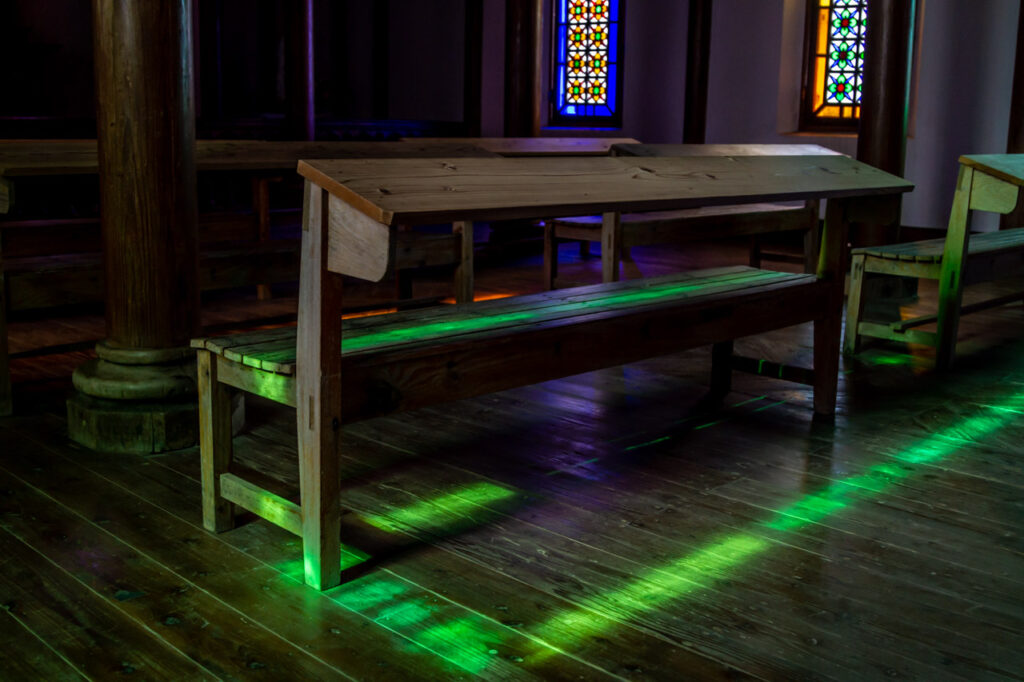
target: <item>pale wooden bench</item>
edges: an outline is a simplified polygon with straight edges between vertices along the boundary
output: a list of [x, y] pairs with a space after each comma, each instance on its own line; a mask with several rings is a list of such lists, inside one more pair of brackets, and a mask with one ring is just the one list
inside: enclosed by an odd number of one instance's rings
[[[693, 243], [740, 237], [750, 237], [749, 264], [758, 268], [763, 261], [802, 263], [805, 272], [814, 273], [817, 267], [819, 214], [818, 201], [810, 200], [796, 205], [789, 203], [765, 203], [703, 207], [695, 209], [623, 214], [618, 224], [604, 225], [601, 216], [567, 217], [546, 221], [544, 237], [543, 283], [546, 290], [557, 286], [558, 268], [557, 248], [560, 241], [580, 241], [581, 255], [588, 255], [590, 242], [601, 244], [602, 282], [619, 280], [622, 260], [631, 260], [630, 251], [633, 246]], [[723, 158], [790, 155], [811, 156], [831, 156], [839, 153], [817, 145], [723, 144], [641, 144], [617, 143], [611, 147], [611, 154], [630, 157], [713, 156]], [[787, 232], [802, 233], [804, 253], [798, 256], [763, 251], [762, 242], [764, 235]]]
[[[882, 223], [896, 219], [891, 196], [910, 189], [909, 183], [845, 157], [811, 162], [806, 158], [761, 157], [740, 162], [718, 159], [655, 159], [647, 180], [700, 170], [714, 173], [721, 182], [637, 182], [626, 158], [323, 161], [299, 163], [306, 181], [298, 327], [197, 340], [204, 526], [216, 532], [232, 528], [236, 505], [303, 537], [306, 582], [322, 590], [340, 582], [340, 521], [339, 438], [342, 425], [360, 419], [473, 396], [711, 344], [713, 393], [722, 396], [729, 390], [732, 369], [760, 369], [780, 378], [814, 385], [814, 413], [830, 419], [835, 407], [848, 221], [870, 216]], [[378, 281], [393, 267], [395, 224], [454, 220], [465, 236], [473, 219], [525, 219], [578, 212], [655, 209], [790, 198], [829, 199], [819, 272], [815, 275], [771, 272], [741, 266], [563, 290], [515, 298], [341, 321], [342, 274]], [[298, 501], [282, 498], [232, 464], [231, 393], [237, 389], [296, 407], [300, 488]], [[805, 322], [814, 322], [814, 369], [753, 362], [733, 354], [733, 339]]]
[[[855, 249], [851, 255], [851, 276], [844, 352], [852, 354], [859, 352], [865, 337], [917, 343], [936, 347], [936, 368], [949, 368], [954, 360], [960, 315], [1024, 299], [1024, 291], [1017, 291], [967, 305], [961, 305], [964, 288], [969, 285], [1017, 276], [1024, 274], [1024, 227], [985, 233], [970, 234], [970, 211], [979, 210], [1007, 214], [1017, 207], [1024, 178], [1024, 155], [977, 155], [960, 157], [960, 170], [946, 238]], [[939, 306], [937, 313], [886, 323], [863, 319], [866, 303], [864, 281], [868, 272], [939, 280]], [[936, 332], [917, 328], [932, 323], [936, 324]]]

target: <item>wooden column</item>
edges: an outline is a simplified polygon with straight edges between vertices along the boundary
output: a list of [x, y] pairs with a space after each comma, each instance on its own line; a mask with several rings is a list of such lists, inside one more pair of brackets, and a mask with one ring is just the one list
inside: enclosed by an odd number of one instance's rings
[[[1018, 23], [1018, 30], [1011, 100], [1007, 146], [1007, 153], [1024, 153], [1024, 4], [1019, 10]], [[1001, 229], [1017, 227], [1024, 227], [1024, 205], [1019, 205], [1012, 213], [1001, 215], [1000, 222]]]
[[315, 140], [314, 65], [314, 29], [313, 0], [290, 0], [287, 9], [290, 13], [288, 23], [286, 69], [286, 92], [289, 135], [292, 139]]
[[504, 134], [509, 137], [538, 136], [540, 131], [541, 87], [540, 81], [541, 61], [542, 0], [506, 0], [505, 90]]
[[[858, 135], [857, 159], [893, 174], [903, 176], [908, 103], [909, 70], [914, 20], [914, 0], [873, 0], [868, 16], [862, 98]], [[861, 246], [882, 244], [897, 241], [898, 235], [878, 225], [860, 225], [854, 236], [855, 244]]]
[[690, 0], [689, 5], [684, 115], [683, 143], [700, 144], [705, 143], [706, 133], [706, 124], [712, 5], [711, 0]]
[[135, 0], [93, 0], [93, 13], [102, 226], [106, 296], [106, 339], [97, 345], [98, 358], [77, 368], [72, 378], [77, 392], [68, 402], [69, 436], [87, 446], [105, 450], [149, 452], [190, 446], [196, 439], [195, 373], [194, 354], [187, 346], [199, 327], [194, 111], [192, 89], [192, 25], [190, 0], [143, 2]]

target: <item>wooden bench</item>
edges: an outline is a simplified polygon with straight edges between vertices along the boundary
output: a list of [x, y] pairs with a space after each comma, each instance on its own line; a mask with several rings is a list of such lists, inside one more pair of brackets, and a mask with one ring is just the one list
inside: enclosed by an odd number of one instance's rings
[[[870, 216], [884, 223], [895, 219], [892, 196], [911, 188], [907, 182], [840, 155], [823, 161], [806, 157], [765, 157], [745, 159], [645, 159], [643, 171], [622, 158], [317, 161], [299, 163], [306, 182], [298, 328], [197, 340], [204, 525], [213, 532], [233, 526], [236, 505], [302, 536], [306, 582], [322, 590], [340, 582], [340, 529], [339, 432], [343, 424], [360, 419], [543, 381], [703, 345], [713, 344], [712, 388], [720, 396], [728, 391], [732, 369], [755, 365], [733, 355], [732, 339], [805, 322], [815, 323], [814, 369], [773, 366], [778, 377], [813, 384], [815, 413], [829, 418], [834, 412], [839, 353], [847, 221]], [[378, 281], [393, 267], [395, 224], [454, 220], [466, 232], [470, 220], [513, 219], [580, 213], [693, 207], [706, 204], [830, 198], [818, 275], [777, 273], [742, 266], [580, 288], [481, 303], [341, 321], [342, 274]], [[231, 391], [255, 393], [297, 408], [300, 500], [283, 499], [232, 466]], [[697, 181], [673, 181], [680, 174], [698, 174]]]
[[[210, 291], [254, 285], [261, 286], [298, 280], [298, 239], [271, 239], [267, 183], [282, 172], [293, 172], [300, 158], [491, 157], [495, 154], [461, 141], [357, 142], [276, 142], [233, 140], [199, 140], [196, 144], [197, 167], [200, 172], [243, 172], [253, 175], [253, 214], [203, 213], [199, 221], [201, 290]], [[6, 320], [8, 315], [53, 307], [102, 302], [104, 293], [99, 221], [94, 219], [0, 221], [0, 369], [0, 415], [11, 414], [12, 405]], [[15, 179], [44, 176], [93, 175], [99, 172], [96, 140], [0, 140], [0, 178], [9, 189]], [[398, 268], [457, 267], [463, 260], [461, 235], [430, 235], [408, 232], [397, 238]], [[455, 282], [455, 297], [460, 301], [472, 299], [472, 277], [463, 267]], [[0, 205], [0, 215], [11, 209], [13, 192]]]
[[[618, 224], [604, 225], [600, 215], [558, 218], [545, 223], [543, 274], [544, 289], [557, 287], [558, 265], [557, 252], [559, 241], [580, 241], [581, 255], [588, 255], [591, 241], [601, 244], [602, 282], [618, 281], [623, 259], [630, 260], [631, 247], [664, 244], [682, 244], [740, 237], [750, 237], [749, 265], [759, 267], [763, 261], [799, 262], [806, 273], [814, 273], [817, 267], [819, 214], [818, 201], [810, 200], [799, 204], [771, 203], [705, 207], [695, 209], [623, 214]], [[799, 155], [803, 156], [838, 155], [835, 151], [817, 145], [723, 144], [640, 144], [618, 143], [611, 148], [613, 155], [642, 157], [687, 156], [708, 156], [725, 157]], [[803, 237], [803, 255], [796, 256], [763, 251], [762, 240], [766, 234], [800, 232]]]
[[[964, 288], [970, 285], [1024, 274], [1024, 227], [987, 233], [969, 234], [970, 212], [976, 210], [1006, 214], [1014, 211], [1020, 200], [1020, 188], [1024, 183], [1024, 155], [976, 155], [962, 157], [946, 238], [856, 249], [852, 252], [850, 293], [847, 306], [847, 322], [844, 351], [851, 354], [859, 352], [864, 338], [870, 337], [923, 344], [936, 347], [936, 368], [949, 368], [954, 360], [960, 315], [1024, 299], [1024, 290], [967, 305], [961, 305]], [[863, 319], [866, 304], [864, 282], [868, 272], [939, 280], [939, 304], [937, 313], [886, 323]], [[932, 323], [937, 324], [934, 332], [917, 328]]]

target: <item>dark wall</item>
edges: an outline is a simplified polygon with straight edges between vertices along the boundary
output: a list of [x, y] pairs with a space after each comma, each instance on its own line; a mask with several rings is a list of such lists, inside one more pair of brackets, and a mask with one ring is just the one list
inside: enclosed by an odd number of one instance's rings
[[[314, 8], [316, 107], [319, 137], [333, 138], [458, 133], [463, 113], [463, 53], [465, 0], [389, 0], [385, 14], [375, 9], [382, 0], [316, 0]], [[91, 13], [91, 0], [0, 0], [0, 63], [5, 64], [4, 85], [0, 92], [0, 137], [78, 137], [95, 135]], [[288, 18], [296, 0], [200, 0], [195, 3], [195, 50], [198, 132], [201, 137], [284, 137]], [[351, 124], [374, 119], [441, 122], [445, 125], [407, 123], [391, 125]]]
[[0, 64], [4, 64], [3, 86], [0, 90], [0, 118], [22, 120], [22, 128], [50, 132], [52, 136], [71, 137], [94, 134], [94, 89], [91, 24], [91, 3], [87, 0], [0, 0]]

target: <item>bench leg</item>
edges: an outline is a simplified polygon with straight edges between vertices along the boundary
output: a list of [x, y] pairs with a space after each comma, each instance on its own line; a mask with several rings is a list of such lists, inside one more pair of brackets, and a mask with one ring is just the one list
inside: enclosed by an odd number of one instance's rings
[[862, 296], [865, 273], [866, 256], [862, 254], [856, 254], [852, 257], [851, 266], [850, 287], [848, 296], [846, 312], [846, 323], [843, 352], [850, 355], [860, 352], [861, 336], [858, 332], [859, 323], [863, 313], [864, 301]]
[[619, 267], [622, 237], [621, 222], [621, 214], [617, 212], [608, 212], [603, 214], [602, 229], [602, 282], [607, 283], [619, 280]]
[[474, 224], [470, 221], [458, 221], [453, 224], [453, 233], [461, 237], [461, 251], [459, 264], [456, 268], [454, 279], [455, 299], [456, 303], [472, 303], [474, 299], [474, 269], [473, 258], [474, 236]]
[[554, 289], [554, 282], [557, 277], [558, 265], [558, 243], [554, 225], [552, 220], [546, 220], [544, 226], [543, 272], [543, 290], [549, 291]]
[[712, 398], [720, 399], [727, 395], [731, 390], [733, 347], [733, 340], [713, 344], [712, 348], [711, 369], [711, 379], [710, 384]]
[[207, 350], [199, 350], [197, 361], [199, 421], [203, 519], [204, 527], [213, 532], [221, 532], [231, 529], [234, 524], [234, 511], [232, 503], [222, 497], [220, 487], [220, 476], [229, 471], [232, 455], [232, 418], [231, 397], [227, 386], [219, 381], [217, 375], [217, 357]]
[[937, 334], [936, 369], [942, 370], [950, 368], [954, 360], [963, 290], [963, 275], [969, 244], [970, 202], [974, 174], [972, 169], [961, 166], [947, 230], [939, 280], [939, 301], [937, 319]]
[[342, 325], [339, 311], [342, 305], [342, 277], [327, 268], [328, 193], [307, 181], [303, 209], [303, 228], [301, 254], [296, 357], [296, 393], [301, 522], [305, 582], [318, 590], [325, 590], [340, 584], [340, 485], [341, 355]]
[[[261, 246], [270, 241], [270, 216], [269, 193], [269, 180], [265, 177], [258, 177], [252, 179], [253, 206], [257, 217], [258, 233], [258, 241]], [[269, 300], [271, 296], [270, 284], [257, 284], [257, 300]]]

